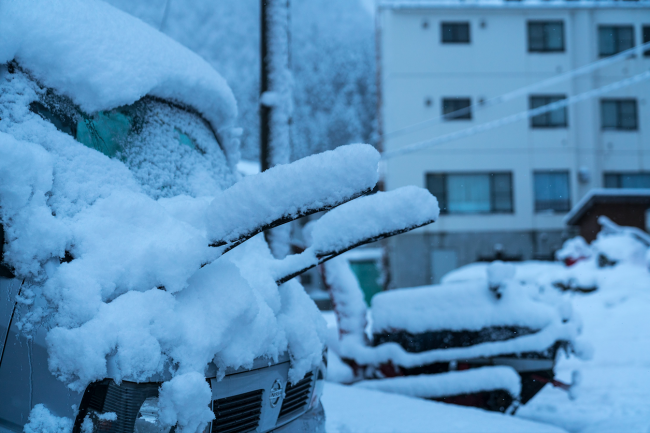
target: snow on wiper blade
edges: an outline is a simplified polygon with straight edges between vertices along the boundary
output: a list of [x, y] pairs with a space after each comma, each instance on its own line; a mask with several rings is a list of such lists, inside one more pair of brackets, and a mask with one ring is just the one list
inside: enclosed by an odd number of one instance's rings
[[303, 253], [287, 257], [278, 263], [276, 269], [276, 283], [281, 284], [317, 265], [356, 247], [418, 228], [436, 221], [439, 214], [438, 200], [425, 189], [411, 186], [388, 192], [380, 192], [370, 196], [360, 198], [340, 206], [327, 213], [312, 225], [307, 235], [310, 239], [309, 246]]
[[378, 179], [377, 169], [380, 155], [372, 146], [363, 144], [355, 144], [339, 147], [334, 150], [307, 157], [289, 164], [276, 166], [262, 173], [244, 178], [215, 197], [207, 211], [207, 225], [212, 246], [228, 245], [228, 249], [238, 245], [258, 233], [304, 216], [330, 209], [369, 192], [373, 189]]

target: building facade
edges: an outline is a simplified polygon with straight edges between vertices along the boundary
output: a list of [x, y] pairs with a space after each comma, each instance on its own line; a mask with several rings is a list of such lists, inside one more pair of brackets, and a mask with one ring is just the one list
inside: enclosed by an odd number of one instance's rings
[[[546, 113], [481, 132], [475, 130], [458, 139], [385, 159], [384, 180], [387, 191], [411, 184], [426, 187], [438, 198], [442, 211], [439, 222], [388, 241], [391, 288], [437, 283], [446, 272], [473, 261], [498, 259], [513, 260], [550, 259], [566, 238], [575, 234], [563, 224], [563, 217], [590, 189], [600, 187], [650, 187], [650, 79], [641, 81]], [[377, 15], [378, 55], [382, 149], [386, 155], [408, 146], [482, 125], [627, 79], [650, 70], [650, 52], [633, 54], [608, 66], [540, 88], [503, 103], [493, 104], [494, 98], [568, 72], [650, 41], [650, 2], [499, 0], [473, 1], [392, 1], [380, 2]]]

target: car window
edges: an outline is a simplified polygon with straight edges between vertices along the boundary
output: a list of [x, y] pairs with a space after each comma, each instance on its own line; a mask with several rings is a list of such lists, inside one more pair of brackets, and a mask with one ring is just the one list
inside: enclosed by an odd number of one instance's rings
[[145, 97], [131, 105], [91, 114], [85, 113], [66, 98], [49, 92], [38, 101], [31, 103], [30, 109], [51, 123], [59, 130], [72, 136], [79, 142], [112, 158], [119, 159], [129, 167], [149, 195], [155, 198], [185, 194], [193, 196], [214, 195], [215, 190], [225, 189], [234, 183], [235, 178], [227, 163], [225, 155], [214, 133], [208, 123], [193, 110], [154, 97]]

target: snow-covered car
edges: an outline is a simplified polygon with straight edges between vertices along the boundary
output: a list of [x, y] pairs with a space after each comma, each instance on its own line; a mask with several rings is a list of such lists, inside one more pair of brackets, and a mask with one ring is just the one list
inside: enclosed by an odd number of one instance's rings
[[[140, 21], [97, 0], [43, 1], [3, 3], [0, 20], [0, 221], [2, 229], [0, 291], [0, 431], [51, 432], [165, 432], [324, 431], [324, 414], [319, 400], [324, 378], [324, 321], [295, 276], [357, 246], [434, 222], [438, 214], [437, 202], [425, 189], [411, 188], [366, 196], [376, 185], [379, 154], [369, 145], [349, 145], [242, 179], [236, 172], [239, 151], [236, 102], [226, 82], [202, 59]], [[327, 211], [313, 226], [310, 244], [301, 254], [274, 259], [261, 232], [312, 213]]]
[[347, 324], [340, 323], [343, 329], [353, 328], [331, 347], [355, 371], [358, 386], [498, 411], [513, 413], [519, 405], [527, 403], [547, 382], [569, 390], [569, 386], [554, 379], [554, 367], [557, 357], [563, 354], [585, 355], [586, 348], [579, 338], [580, 320], [572, 314], [571, 305], [563, 299], [557, 290], [543, 292], [538, 285], [523, 283], [516, 279], [514, 266], [501, 262], [481, 266], [482, 274], [470, 269], [465, 280], [456, 274], [457, 280], [431, 286], [395, 290], [378, 293], [372, 300], [371, 313], [372, 321], [370, 338], [363, 338], [364, 320], [352, 320], [366, 315], [353, 284], [337, 282], [338, 292], [333, 291], [334, 303], [342, 306], [338, 314], [347, 320]]

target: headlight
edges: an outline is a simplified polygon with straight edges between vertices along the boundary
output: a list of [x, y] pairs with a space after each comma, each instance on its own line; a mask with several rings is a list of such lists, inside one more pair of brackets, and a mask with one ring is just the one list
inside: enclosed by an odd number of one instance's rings
[[156, 397], [150, 397], [143, 402], [135, 422], [134, 433], [169, 433], [172, 429], [169, 427], [162, 426], [159, 419], [158, 398]]
[[[158, 429], [140, 430], [134, 430], [136, 422], [147, 427], [156, 426], [156, 422], [149, 422], [144, 420], [158, 420], [157, 403], [159, 383], [138, 383], [123, 381], [118, 386], [111, 378], [89, 385], [85, 390], [74, 425], [73, 433], [83, 433], [82, 424], [87, 429], [88, 423], [92, 423], [94, 432], [111, 433], [132, 432], [136, 431], [143, 432], [168, 433], [171, 429], [163, 430]], [[103, 415], [114, 413], [116, 417], [110, 420]]]

